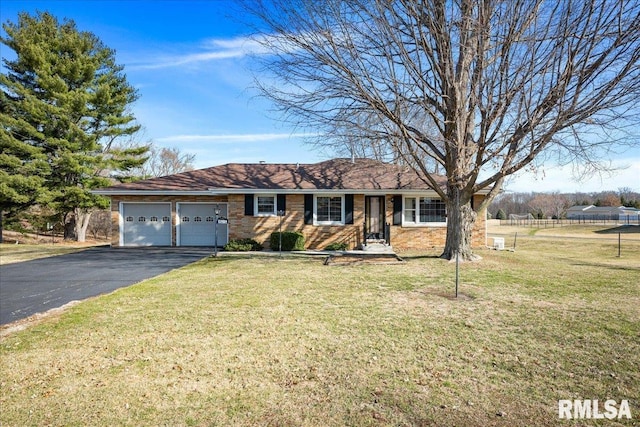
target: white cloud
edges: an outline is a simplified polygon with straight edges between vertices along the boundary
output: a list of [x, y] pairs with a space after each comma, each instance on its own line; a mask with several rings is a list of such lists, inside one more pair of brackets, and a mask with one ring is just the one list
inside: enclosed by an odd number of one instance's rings
[[239, 56], [237, 52], [223, 51], [217, 52], [208, 52], [184, 55], [180, 55], [172, 57], [158, 58], [157, 62], [138, 65], [134, 64], [128, 68], [132, 69], [156, 69], [165, 68], [210, 61], [215, 60], [231, 58]]
[[267, 48], [255, 38], [249, 37], [237, 37], [230, 39], [208, 39], [201, 43], [196, 47], [180, 47], [181, 53], [169, 54], [152, 54], [150, 58], [136, 61], [129, 61], [128, 70], [147, 70], [167, 68], [189, 65], [195, 65], [220, 60], [234, 58], [239, 58], [254, 54], [265, 54], [269, 52]]
[[[170, 50], [176, 53], [149, 53], [145, 55], [136, 55], [136, 59], [128, 62], [128, 70], [144, 70], [168, 68], [189, 65], [193, 65], [231, 58], [241, 58], [251, 55], [268, 55], [276, 51], [281, 53], [297, 51], [300, 47], [295, 45], [287, 37], [275, 34], [264, 34], [255, 36], [243, 36], [227, 39], [215, 38], [207, 39], [194, 46], [163, 46], [159, 49], [166, 51]], [[310, 32], [309, 37], [313, 37]], [[138, 59], [142, 57], [147, 59]]]
[[208, 46], [212, 49], [222, 49], [230, 52], [234, 52], [239, 56], [244, 55], [269, 53], [269, 50], [257, 39], [253, 37], [237, 37], [230, 39], [210, 39], [205, 42], [205, 46]]

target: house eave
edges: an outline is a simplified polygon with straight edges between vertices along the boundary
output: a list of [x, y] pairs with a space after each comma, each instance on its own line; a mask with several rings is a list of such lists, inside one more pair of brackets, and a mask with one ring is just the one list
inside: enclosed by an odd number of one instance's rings
[[[90, 193], [103, 196], [207, 196], [222, 195], [245, 194], [305, 194], [362, 194], [376, 196], [380, 196], [396, 194], [416, 195], [431, 194], [436, 194], [435, 190], [429, 189], [262, 189], [240, 188], [210, 188], [206, 190], [114, 190], [105, 189], [103, 190], [94, 190]], [[477, 192], [474, 194], [485, 195], [490, 191], [485, 189]]]
[[250, 188], [241, 189], [209, 188], [210, 194], [277, 194], [361, 194], [375, 196], [380, 196], [398, 194], [413, 194], [417, 195], [422, 194], [436, 194], [435, 190], [427, 189], [248, 189]]
[[203, 195], [207, 196], [212, 195], [210, 191], [204, 190], [195, 190], [191, 191], [179, 190], [171, 190], [173, 191], [165, 190], [94, 190], [90, 192], [93, 194], [105, 196], [176, 196], [194, 196]]

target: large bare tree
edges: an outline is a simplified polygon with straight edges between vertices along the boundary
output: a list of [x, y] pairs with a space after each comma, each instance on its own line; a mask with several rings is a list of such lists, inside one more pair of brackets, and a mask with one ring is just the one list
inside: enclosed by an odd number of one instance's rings
[[[507, 0], [268, 0], [251, 0], [247, 6], [260, 20], [258, 38], [273, 54], [261, 56], [263, 66], [259, 84], [263, 92], [296, 124], [323, 130], [324, 144], [341, 144], [354, 138], [370, 142], [370, 151], [387, 152], [404, 159], [446, 201], [448, 212], [446, 247], [442, 256], [449, 259], [459, 254], [465, 259], [474, 258], [470, 245], [472, 227], [476, 217], [499, 192], [506, 177], [524, 168], [538, 166], [551, 156], [595, 168], [611, 148], [630, 142], [632, 117], [637, 117], [640, 91], [640, 3], [636, 0]], [[484, 203], [471, 207], [472, 194], [483, 189], [491, 189]], [[443, 171], [448, 179], [445, 187], [438, 186], [435, 170]]]
[[194, 169], [195, 154], [184, 153], [175, 147], [169, 148], [150, 145], [149, 152], [150, 155], [146, 163], [140, 167], [138, 173], [144, 179], [152, 177], [157, 177], [169, 175], [192, 170]]
[[556, 219], [561, 219], [566, 214], [566, 210], [570, 207], [568, 198], [557, 192], [552, 193], [540, 193], [533, 195], [533, 198], [528, 203], [528, 207], [530, 208], [530, 212], [536, 217], [547, 218], [549, 215]]

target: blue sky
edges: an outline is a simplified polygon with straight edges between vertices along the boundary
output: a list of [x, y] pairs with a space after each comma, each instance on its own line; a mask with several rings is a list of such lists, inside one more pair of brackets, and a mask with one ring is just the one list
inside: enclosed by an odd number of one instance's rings
[[[246, 39], [252, 32], [232, 1], [220, 0], [151, 1], [135, 0], [86, 0], [82, 1], [62, 0], [37, 1], [23, 0], [1, 0], [0, 17], [2, 22], [17, 21], [18, 12], [48, 11], [59, 18], [73, 18], [79, 29], [93, 32], [108, 46], [116, 50], [117, 63], [124, 65], [128, 81], [138, 89], [140, 98], [133, 107], [133, 112], [146, 131], [140, 141], [152, 141], [159, 146], [179, 148], [182, 152], [196, 154], [195, 166], [199, 168], [232, 162], [291, 162], [310, 163], [323, 160], [327, 156], [303, 143], [304, 135], [291, 126], [278, 120], [267, 101], [256, 96], [247, 52], [255, 47]], [[535, 175], [524, 171], [508, 182], [507, 191], [536, 191], [589, 192], [629, 187], [640, 192], [640, 146], [613, 159], [613, 165], [622, 168], [610, 176], [594, 176], [580, 183], [572, 179], [571, 167], [555, 168], [549, 165]], [[2, 57], [14, 55], [4, 45], [0, 45]]]

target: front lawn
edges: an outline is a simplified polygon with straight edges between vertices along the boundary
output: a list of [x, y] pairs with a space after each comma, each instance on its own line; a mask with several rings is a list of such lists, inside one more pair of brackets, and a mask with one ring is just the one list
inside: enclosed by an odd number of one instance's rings
[[322, 258], [301, 257], [227, 256], [211, 258], [111, 294], [76, 305], [60, 316], [8, 335], [0, 340], [0, 424], [4, 426], [33, 425], [255, 425], [328, 426], [359, 425], [515, 426], [574, 425], [558, 419], [558, 399], [628, 399], [634, 420], [604, 420], [607, 425], [632, 425], [640, 419], [640, 241], [628, 241], [622, 258], [617, 258], [617, 243], [520, 238], [516, 252], [481, 251], [482, 262], [461, 265], [461, 297], [453, 298], [455, 265], [428, 254], [405, 254], [406, 264], [324, 266]]

